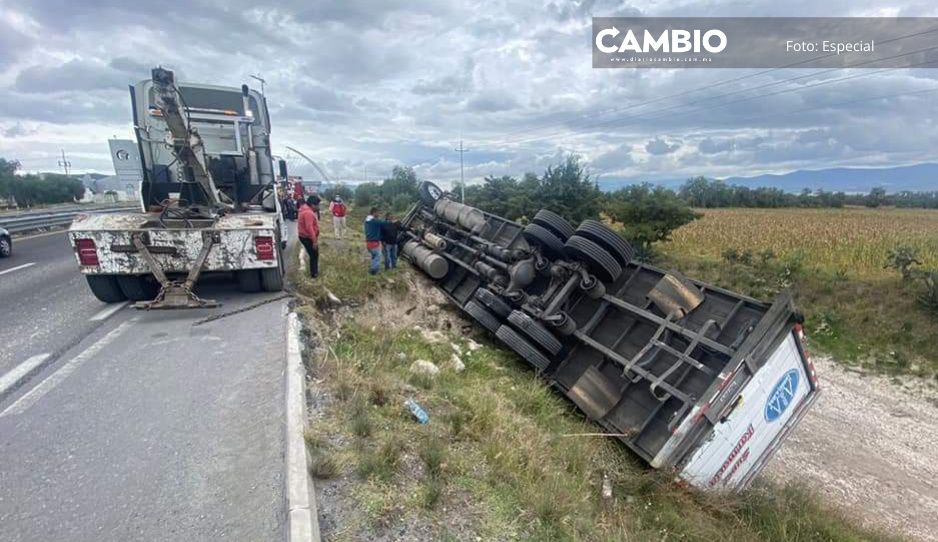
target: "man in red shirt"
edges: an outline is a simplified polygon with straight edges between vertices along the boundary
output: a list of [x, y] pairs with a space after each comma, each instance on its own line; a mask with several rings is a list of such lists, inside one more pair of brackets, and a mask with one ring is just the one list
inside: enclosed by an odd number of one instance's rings
[[335, 195], [334, 200], [330, 202], [329, 209], [333, 218], [333, 224], [336, 238], [339, 239], [344, 237], [346, 229], [346, 218], [347, 208], [341, 197], [339, 195]]
[[319, 206], [320, 200], [317, 196], [312, 195], [307, 198], [306, 203], [301, 206], [299, 210], [297, 231], [299, 240], [304, 247], [309, 257], [309, 267], [311, 278], [317, 278], [319, 274], [318, 261], [318, 255], [319, 222], [315, 210]]

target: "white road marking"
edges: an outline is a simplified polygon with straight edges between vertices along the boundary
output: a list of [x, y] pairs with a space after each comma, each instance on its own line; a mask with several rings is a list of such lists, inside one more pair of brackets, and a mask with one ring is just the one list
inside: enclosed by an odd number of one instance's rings
[[21, 414], [29, 408], [64, 380], [81, 365], [93, 357], [105, 347], [112, 342], [137, 321], [137, 317], [125, 322], [110, 332], [81, 352], [52, 374], [0, 413], [0, 417]]
[[0, 378], [0, 397], [5, 395], [14, 388], [19, 386], [26, 377], [52, 355], [48, 353], [43, 353], [31, 357], [24, 361]]
[[121, 303], [109, 305], [100, 311], [89, 319], [91, 321], [100, 321], [104, 320], [108, 318], [115, 313], [126, 306], [128, 302], [125, 301]]
[[35, 262], [32, 262], [24, 264], [14, 267], [1, 271], [0, 270], [0, 275], [2, 275], [15, 271], [22, 269], [24, 269], [35, 265]]

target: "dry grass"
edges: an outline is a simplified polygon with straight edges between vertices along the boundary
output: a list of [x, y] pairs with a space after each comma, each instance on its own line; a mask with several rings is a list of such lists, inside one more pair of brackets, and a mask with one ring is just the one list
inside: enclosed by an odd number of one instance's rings
[[845, 208], [841, 209], [796, 209], [705, 209], [702, 218], [674, 231], [672, 241], [661, 246], [664, 251], [700, 258], [718, 259], [726, 249], [750, 250], [755, 253], [769, 248], [781, 257], [801, 257], [813, 267], [833, 273], [843, 273], [850, 277], [870, 279], [887, 277], [893, 273], [883, 269], [887, 251], [900, 244], [908, 245], [919, 249], [924, 264], [938, 268], [938, 210]]
[[[326, 533], [327, 537], [346, 539], [473, 540], [704, 540], [835, 541], [878, 540], [886, 537], [862, 529], [820, 504], [801, 490], [772, 488], [736, 498], [707, 496], [675, 486], [668, 474], [651, 471], [612, 438], [571, 438], [563, 435], [595, 432], [595, 426], [577, 414], [570, 404], [536, 377], [523, 362], [485, 335], [472, 337], [485, 346], [470, 353], [465, 336], [454, 325], [442, 342], [429, 340], [420, 330], [360, 323], [354, 313], [336, 324], [341, 328], [319, 331], [336, 355], [317, 360], [317, 380], [330, 400], [317, 423], [329, 433], [338, 467], [337, 479], [347, 481], [329, 496], [354, 500], [341, 519], [342, 533]], [[408, 367], [415, 358], [429, 360], [444, 370], [423, 387], [412, 384]], [[412, 398], [422, 405], [431, 417], [428, 425], [418, 425], [402, 404]], [[462, 346], [465, 370], [459, 373], [445, 367], [452, 353], [451, 342]], [[379, 293], [399, 305], [413, 302], [416, 294], [384, 289]], [[439, 313], [427, 313], [423, 326], [445, 330]], [[604, 475], [613, 482], [613, 498], [604, 500], [600, 492]], [[368, 418], [368, 437], [362, 437], [362, 417]]]

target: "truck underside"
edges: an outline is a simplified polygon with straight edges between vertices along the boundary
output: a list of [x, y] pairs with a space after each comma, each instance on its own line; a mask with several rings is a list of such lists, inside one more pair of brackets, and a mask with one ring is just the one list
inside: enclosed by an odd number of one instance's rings
[[[421, 186], [421, 202], [406, 215], [401, 241], [403, 255], [434, 281], [447, 297], [531, 364], [537, 373], [576, 404], [583, 413], [614, 435], [653, 467], [671, 470], [700, 487], [741, 488], [748, 484], [816, 397], [817, 383], [803, 350], [798, 329], [800, 319], [787, 292], [768, 304], [633, 260], [631, 247], [611, 229], [597, 221], [585, 221], [575, 228], [553, 212], [541, 210], [526, 227], [448, 199], [437, 187]], [[767, 413], [770, 401], [782, 410], [777, 417], [758, 421], [751, 404], [765, 405]], [[796, 371], [772, 396], [780, 368]], [[729, 460], [720, 477], [713, 476]]]

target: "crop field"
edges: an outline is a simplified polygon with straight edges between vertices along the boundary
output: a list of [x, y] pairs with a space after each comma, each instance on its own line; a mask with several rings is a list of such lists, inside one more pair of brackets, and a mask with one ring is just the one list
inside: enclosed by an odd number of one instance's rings
[[754, 253], [770, 250], [780, 257], [797, 257], [802, 259], [806, 267], [845, 275], [854, 278], [881, 278], [895, 273], [883, 268], [887, 252], [901, 244], [917, 248], [922, 262], [926, 267], [938, 268], [938, 210], [845, 208], [841, 209], [707, 209], [702, 211], [705, 216], [675, 231], [671, 242], [663, 245], [663, 250], [669, 253], [708, 259], [719, 259], [727, 249], [748, 250]]
[[920, 304], [921, 284], [903, 280], [897, 270], [885, 268], [888, 252], [901, 244], [916, 249], [922, 268], [938, 269], [938, 211], [888, 208], [800, 209], [703, 209], [703, 217], [675, 231], [670, 242], [659, 246], [664, 265], [676, 268], [696, 278], [768, 301], [784, 288], [792, 288], [796, 303], [807, 317], [806, 326], [813, 347], [833, 356], [836, 361], [893, 374], [911, 374], [931, 378], [938, 374], [938, 355], [934, 348], [934, 337], [938, 335], [938, 315]]

